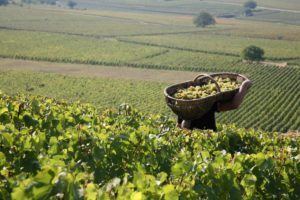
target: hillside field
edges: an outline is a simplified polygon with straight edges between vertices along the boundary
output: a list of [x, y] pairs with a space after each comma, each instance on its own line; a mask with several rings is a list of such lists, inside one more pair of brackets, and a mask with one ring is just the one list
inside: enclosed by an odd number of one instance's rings
[[[115, 67], [127, 67], [162, 70], [191, 71], [195, 73], [229, 71], [244, 74], [253, 81], [253, 87], [247, 96], [241, 108], [235, 111], [217, 114], [218, 122], [223, 123], [236, 123], [239, 127], [254, 128], [261, 128], [268, 131], [276, 131], [283, 132], [300, 129], [300, 104], [298, 100], [300, 95], [300, 41], [300, 27], [291, 23], [277, 23], [239, 19], [231, 19], [217, 18], [217, 25], [204, 28], [196, 28], [192, 22], [194, 16], [188, 13], [180, 14], [186, 7], [180, 7], [177, 1], [166, 2], [162, 4], [161, 9], [171, 9], [166, 5], [171, 4], [178, 10], [164, 13], [160, 12], [155, 13], [141, 10], [129, 11], [128, 5], [135, 5], [135, 9], [140, 9], [143, 3], [156, 7], [160, 2], [151, 1], [146, 2], [123, 1], [116, 10], [107, 8], [88, 10], [59, 8], [54, 6], [28, 5], [0, 7], [0, 57], [4, 58], [65, 63], [83, 64], [87, 68], [91, 65], [99, 66], [103, 65]], [[111, 78], [91, 78], [84, 75], [77, 77], [62, 75], [58, 71], [58, 75], [38, 72], [15, 71], [5, 71], [10, 68], [3, 67], [0, 74], [1, 89], [10, 94], [21, 92], [47, 96], [74, 101], [79, 100], [96, 104], [100, 109], [115, 108], [123, 102], [129, 103], [145, 113], [163, 113], [174, 117], [164, 103], [163, 89], [172, 83], [162, 80], [149, 81], [121, 79]], [[282, 68], [268, 65], [243, 63], [240, 54], [242, 49], [253, 44], [264, 48], [266, 60], [273, 63], [280, 62], [286, 62], [289, 66]], [[105, 5], [117, 5], [118, 1], [111, 3], [105, 0]], [[228, 4], [228, 10], [237, 8], [232, 5]], [[192, 6], [194, 1], [190, 0], [186, 5]], [[90, 3], [100, 3], [95, 1]]]
[[[247, 0], [71, 0], [77, 3], [74, 8], [69, 7], [70, 0], [11, 0], [7, 6], [0, 6], [0, 200], [170, 200], [254, 200], [259, 199], [300, 200], [300, 7], [299, 0], [256, 0], [258, 6], [252, 11], [254, 16], [245, 16], [243, 5]], [[198, 74], [232, 72], [244, 75], [252, 81], [252, 85], [239, 108], [228, 112], [216, 112], [217, 131], [179, 128], [175, 115], [165, 102], [164, 89], [170, 85], [194, 79]], [[255, 45], [264, 49], [264, 62], [242, 60], [242, 50], [251, 45]], [[202, 11], [208, 12], [216, 19], [216, 24], [198, 28], [192, 21]]]

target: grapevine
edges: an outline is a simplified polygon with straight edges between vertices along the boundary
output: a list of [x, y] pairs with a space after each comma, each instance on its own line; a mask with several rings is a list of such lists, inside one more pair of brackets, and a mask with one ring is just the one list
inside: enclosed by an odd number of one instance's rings
[[145, 115], [126, 104], [121, 105], [118, 110], [107, 110], [100, 113], [96, 108], [88, 104], [72, 103], [39, 96], [25, 96], [21, 95], [9, 96], [0, 93], [0, 199], [52, 199], [56, 198], [71, 199], [128, 199], [132, 198], [159, 199], [196, 199], [200, 198], [213, 199], [263, 199], [276, 196], [281, 199], [300, 199], [299, 191], [300, 173], [299, 168], [300, 144], [298, 139], [286, 137], [278, 137], [277, 133], [271, 133], [250, 129], [241, 129], [231, 125], [218, 125], [218, 132], [213, 132], [209, 130], [182, 130], [175, 127], [175, 121], [163, 115]]

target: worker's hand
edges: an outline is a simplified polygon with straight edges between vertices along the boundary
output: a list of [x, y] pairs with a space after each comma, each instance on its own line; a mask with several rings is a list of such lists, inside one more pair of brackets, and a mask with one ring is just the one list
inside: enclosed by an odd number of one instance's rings
[[244, 97], [248, 91], [251, 87], [252, 86], [252, 82], [249, 80], [245, 80], [241, 85], [239, 91], [237, 93], [234, 97], [232, 101], [228, 102], [219, 103], [218, 106], [218, 110], [221, 112], [227, 111], [239, 108], [244, 98]]
[[246, 94], [251, 87], [252, 86], [252, 82], [249, 80], [245, 80], [241, 85], [239, 90], [237, 94], [235, 95], [232, 103], [234, 108], [234, 109], [238, 108], [241, 104]]
[[245, 80], [240, 87], [239, 93], [245, 93], [251, 88], [252, 84], [253, 83], [249, 80]]

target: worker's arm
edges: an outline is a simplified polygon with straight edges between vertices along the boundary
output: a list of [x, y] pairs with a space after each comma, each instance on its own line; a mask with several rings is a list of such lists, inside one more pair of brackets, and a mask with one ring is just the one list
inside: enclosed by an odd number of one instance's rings
[[218, 111], [221, 112], [237, 109], [241, 104], [247, 92], [252, 85], [252, 82], [249, 80], [245, 80], [240, 87], [240, 88], [238, 92], [234, 97], [232, 101], [228, 102], [226, 102], [218, 103]]

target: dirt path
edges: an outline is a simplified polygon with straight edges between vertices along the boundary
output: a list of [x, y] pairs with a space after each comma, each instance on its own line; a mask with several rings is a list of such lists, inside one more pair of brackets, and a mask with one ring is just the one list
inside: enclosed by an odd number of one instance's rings
[[119, 67], [99, 66], [91, 65], [75, 64], [55, 63], [40, 61], [17, 60], [13, 59], [8, 59], [0, 58], [0, 70], [10, 70], [31, 71], [40, 72], [55, 73], [59, 74], [76, 76], [89, 77], [103, 77], [119, 79], [134, 80], [141, 80], [163, 82], [175, 83], [193, 79], [198, 73], [196, 72], [189, 72], [177, 71], [163, 70], [141, 69], [132, 68], [126, 67]]

